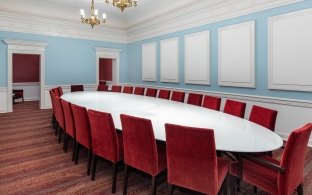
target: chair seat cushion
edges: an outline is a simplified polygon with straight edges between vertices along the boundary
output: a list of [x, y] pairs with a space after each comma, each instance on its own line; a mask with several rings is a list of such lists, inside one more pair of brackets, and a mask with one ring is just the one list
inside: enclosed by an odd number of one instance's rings
[[[264, 190], [272, 194], [277, 194], [277, 180], [278, 172], [274, 170], [249, 160], [243, 160], [243, 180], [249, 183], [251, 183]], [[279, 161], [276, 160], [268, 156], [258, 156], [257, 157], [278, 165], [279, 165]], [[238, 174], [238, 163], [236, 162], [231, 165], [231, 174], [237, 176]]]

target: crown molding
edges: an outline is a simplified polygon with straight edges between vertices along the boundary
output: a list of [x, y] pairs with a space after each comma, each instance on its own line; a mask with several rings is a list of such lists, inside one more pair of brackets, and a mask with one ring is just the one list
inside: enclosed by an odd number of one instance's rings
[[188, 9], [184, 8], [164, 15], [139, 24], [131, 26], [127, 30], [128, 38], [128, 42], [133, 42], [150, 38], [175, 32], [191, 28], [197, 27], [203, 25], [228, 19], [264, 10], [281, 6], [297, 2], [304, 1], [302, 0], [235, 0], [230, 0], [224, 1], [221, 0], [213, 2], [209, 1], [192, 6]]
[[[84, 39], [88, 40], [105, 41], [119, 43], [127, 43], [127, 35], [125, 29], [116, 28], [105, 25], [99, 26], [93, 29], [87, 25], [83, 25], [79, 22], [76, 23], [57, 20], [45, 18], [41, 18], [28, 15], [27, 16], [15, 13], [3, 11], [0, 11], [0, 30], [5, 31], [36, 34], [62, 37]], [[21, 20], [22, 17], [25, 20]]]

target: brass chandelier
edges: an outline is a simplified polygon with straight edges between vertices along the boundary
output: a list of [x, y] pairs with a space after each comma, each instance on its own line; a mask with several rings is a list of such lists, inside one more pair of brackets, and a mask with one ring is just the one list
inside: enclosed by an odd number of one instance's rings
[[[114, 6], [120, 8], [122, 12], [123, 12], [125, 8], [128, 8], [132, 6], [137, 6], [137, 0], [112, 0], [113, 7]], [[108, 3], [111, 1], [109, 0], [104, 1], [107, 3]]]
[[[89, 18], [85, 18], [85, 14], [84, 9], [82, 9], [80, 10], [81, 18], [81, 22], [86, 24], [90, 24], [92, 28], [96, 25], [99, 25], [101, 22], [99, 18], [98, 17], [98, 10], [94, 8], [94, 0], [92, 0], [91, 3], [91, 16]], [[102, 16], [103, 22], [104, 24], [106, 20], [106, 15], [104, 12]]]

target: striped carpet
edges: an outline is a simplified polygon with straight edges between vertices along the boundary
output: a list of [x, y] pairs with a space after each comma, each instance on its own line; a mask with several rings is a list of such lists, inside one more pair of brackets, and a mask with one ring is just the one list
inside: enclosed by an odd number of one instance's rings
[[[0, 114], [0, 194], [99, 194], [111, 194], [111, 177], [112, 165], [104, 161], [99, 161], [98, 163], [95, 181], [91, 181], [90, 177], [86, 176], [86, 151], [81, 151], [81, 155], [78, 165], [74, 165], [71, 159], [72, 148], [70, 146], [67, 154], [62, 151], [62, 144], [58, 144], [51, 125], [51, 110], [40, 110], [38, 102], [15, 103], [13, 113], [4, 114]], [[129, 178], [128, 193], [134, 195], [149, 194], [151, 180], [145, 176], [131, 171]], [[305, 168], [304, 189], [305, 194], [312, 194], [312, 151], [310, 148], [307, 152]], [[123, 176], [122, 167], [119, 167], [117, 182], [116, 194], [122, 194]], [[167, 194], [167, 183], [163, 182], [157, 186], [157, 194]], [[251, 194], [253, 187], [245, 184], [240, 194]], [[181, 189], [176, 189], [174, 194], [197, 194], [193, 192]], [[281, 151], [274, 152], [276, 159], [281, 157]], [[160, 179], [165, 181], [165, 175]]]

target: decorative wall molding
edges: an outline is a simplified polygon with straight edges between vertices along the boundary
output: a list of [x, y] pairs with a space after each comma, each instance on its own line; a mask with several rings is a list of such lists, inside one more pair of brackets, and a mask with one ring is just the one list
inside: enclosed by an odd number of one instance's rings
[[147, 81], [156, 81], [157, 79], [157, 43], [155, 42], [150, 42], [152, 43], [147, 43], [142, 45], [142, 80]]
[[218, 29], [218, 81], [219, 85], [223, 86], [246, 87], [255, 88], [255, 24], [254, 20], [249, 22], [241, 23], [224, 27]]
[[[187, 93], [199, 93], [204, 94], [221, 97], [222, 99], [221, 110], [223, 110], [224, 104], [226, 99], [233, 99], [246, 102], [247, 105], [246, 110], [245, 119], [248, 120], [252, 105], [257, 105], [277, 110], [278, 112], [277, 120], [276, 125], [275, 132], [280, 135], [283, 139], [287, 140], [288, 136], [290, 135], [291, 131], [300, 127], [307, 123], [311, 123], [312, 107], [312, 101], [307, 101], [292, 99], [278, 98], [262, 96], [246, 95], [243, 94], [227, 93], [211, 91], [196, 90], [180, 88], [165, 87], [161, 86], [150, 85], [146, 85], [131, 83], [121, 83], [124, 85], [128, 85], [146, 87], [150, 87], [160, 89], [164, 89], [180, 91], [184, 91]], [[309, 140], [309, 146], [312, 146], [312, 135]], [[292, 113], [296, 113], [295, 115]]]
[[190, 34], [184, 36], [185, 48], [185, 55], [184, 53], [185, 59], [185, 83], [194, 84], [210, 85], [210, 32], [208, 31], [204, 31], [202, 32]]
[[161, 40], [160, 43], [160, 78], [161, 82], [171, 82], [175, 83], [179, 82], [179, 39], [180, 38], [176, 37], [174, 38]]
[[191, 5], [187, 5], [186, 7], [172, 11], [162, 16], [158, 16], [145, 22], [141, 23], [131, 26], [127, 29], [129, 42], [133, 42], [179, 31], [203, 25], [228, 19], [264, 10], [281, 6], [293, 3], [302, 1], [304, 0], [246, 0], [242, 1], [234, 0], [215, 0], [213, 1], [202, 1], [202, 3], [198, 3]]
[[311, 24], [312, 18], [312, 9], [308, 9], [299, 11], [276, 16], [269, 18], [269, 60], [268, 71], [269, 69], [268, 86], [271, 89], [275, 89], [299, 91], [305, 91], [312, 92], [312, 79], [311, 75], [312, 69], [312, 56], [310, 51], [312, 51], [312, 28]]
[[[27, 15], [27, 16], [15, 13], [10, 12], [0, 11], [0, 30], [7, 31], [36, 34], [62, 37], [83, 39], [92, 40], [102, 41], [106, 41], [120, 43], [127, 43], [127, 35], [126, 30], [107, 26], [99, 26], [93, 29], [89, 26], [81, 24], [79, 21], [75, 23], [45, 18], [40, 18], [32, 16]], [[27, 20], [21, 20], [21, 18], [24, 18], [27, 17]]]

